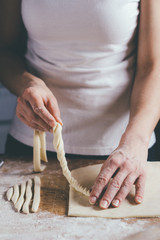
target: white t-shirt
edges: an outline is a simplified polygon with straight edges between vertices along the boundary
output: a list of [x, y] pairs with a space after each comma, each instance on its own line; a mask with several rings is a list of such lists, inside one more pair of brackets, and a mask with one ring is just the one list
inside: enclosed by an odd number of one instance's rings
[[[140, 0], [34, 0], [22, 0], [22, 17], [26, 28], [28, 32], [28, 46], [26, 56], [29, 71], [42, 79], [52, 91], [58, 101], [64, 126], [63, 127], [63, 136], [65, 149], [66, 153], [82, 154], [89, 155], [108, 155], [116, 148], [128, 122], [129, 114], [129, 106], [131, 90], [135, 74], [135, 68], [138, 20], [139, 14], [139, 6]], [[15, 116], [10, 133], [13, 137], [26, 144], [32, 146], [33, 130], [22, 123]], [[54, 152], [52, 141], [53, 137], [51, 133], [47, 133], [47, 149]], [[151, 137], [150, 146], [154, 143], [155, 139], [154, 135]]]

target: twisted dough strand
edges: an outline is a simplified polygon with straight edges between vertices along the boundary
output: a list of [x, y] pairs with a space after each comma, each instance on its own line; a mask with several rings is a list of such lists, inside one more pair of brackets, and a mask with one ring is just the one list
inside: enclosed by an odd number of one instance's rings
[[80, 185], [77, 181], [76, 179], [71, 176], [71, 173], [68, 167], [67, 162], [65, 155], [64, 149], [64, 145], [62, 137], [62, 127], [58, 122], [55, 127], [53, 129], [53, 136], [54, 134], [53, 143], [54, 147], [57, 153], [57, 157], [59, 161], [62, 168], [63, 175], [65, 176], [71, 186], [76, 190], [87, 196], [89, 196], [90, 195], [89, 190], [88, 190]]

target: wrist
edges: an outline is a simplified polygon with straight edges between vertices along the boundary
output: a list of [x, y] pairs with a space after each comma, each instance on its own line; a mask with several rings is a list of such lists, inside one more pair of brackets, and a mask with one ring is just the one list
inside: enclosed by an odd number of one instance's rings
[[132, 126], [128, 125], [126, 129], [121, 138], [120, 143], [120, 144], [125, 143], [143, 144], [143, 146], [146, 146], [148, 148], [151, 135], [148, 133], [144, 132], [144, 131]]
[[30, 87], [35, 87], [33, 86], [38, 85], [44, 87], [45, 85], [45, 83], [39, 78], [35, 76], [28, 72], [24, 72], [20, 77], [22, 83], [21, 87], [22, 86], [19, 92], [19, 96], [21, 96], [25, 90], [26, 89]]

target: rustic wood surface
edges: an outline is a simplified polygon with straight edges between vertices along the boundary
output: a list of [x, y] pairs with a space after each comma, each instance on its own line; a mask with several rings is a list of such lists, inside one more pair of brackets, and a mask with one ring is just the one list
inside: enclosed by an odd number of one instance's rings
[[[47, 166], [45, 170], [41, 173], [34, 173], [33, 170], [32, 162], [31, 158], [26, 158], [23, 157], [19, 158], [7, 158], [6, 157], [4, 166], [1, 169], [1, 173], [5, 174], [9, 173], [12, 180], [13, 178], [12, 174], [16, 175], [15, 174], [15, 172], [20, 176], [24, 176], [25, 179], [33, 178], [35, 174], [41, 178], [41, 200], [39, 210], [42, 211], [47, 211], [60, 215], [67, 215], [68, 209], [68, 204], [69, 186], [67, 181], [63, 175], [58, 160], [55, 158], [49, 159], [49, 162], [45, 165]], [[89, 165], [94, 164], [102, 163], [103, 161], [102, 160], [76, 159], [67, 159], [70, 170], [80, 167]], [[11, 184], [11, 186], [13, 182], [11, 179]]]
[[[55, 214], [59, 216], [67, 216], [68, 206], [69, 185], [62, 173], [59, 163], [56, 158], [49, 158], [46, 169], [41, 173], [36, 173], [41, 179], [41, 200], [39, 210], [39, 212], [47, 212]], [[1, 179], [1, 183], [6, 190], [11, 186], [15, 184], [21, 184], [23, 180], [27, 181], [30, 178], [32, 178], [36, 175], [33, 171], [33, 166], [32, 159], [24, 157], [16, 158], [8, 158], [1, 155], [1, 158], [5, 159], [5, 163], [2, 168], [0, 168]], [[76, 169], [76, 168], [100, 163], [104, 162], [101, 160], [73, 158], [69, 158], [67, 159], [70, 170]], [[160, 218], [153, 218], [137, 219], [134, 218], [130, 219], [123, 219], [119, 221], [126, 223], [130, 225], [134, 225], [137, 221], [141, 221], [145, 220], [145, 224], [143, 226], [142, 230], [148, 229], [150, 227], [160, 223]], [[10, 180], [10, 184], [9, 181], [3, 183], [3, 177], [6, 177], [7, 175]], [[6, 200], [5, 193], [4, 191], [3, 195], [3, 199]], [[157, 237], [152, 239], [160, 239]], [[15, 211], [13, 207], [12, 211]], [[82, 239], [80, 238], [74, 238], [77, 239]], [[56, 239], [61, 239], [60, 237]], [[127, 239], [132, 239], [131, 237]], [[120, 237], [117, 239], [121, 239]]]

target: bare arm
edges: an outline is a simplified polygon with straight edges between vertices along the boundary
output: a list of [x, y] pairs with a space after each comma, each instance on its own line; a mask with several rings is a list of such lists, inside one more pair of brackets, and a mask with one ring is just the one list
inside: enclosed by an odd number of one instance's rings
[[[10, 91], [17, 95], [17, 96], [21, 95], [22, 89], [26, 82], [27, 81], [19, 81], [20, 76], [25, 72], [25, 66], [23, 56], [25, 49], [25, 44], [23, 45], [22, 41], [23, 37], [26, 38], [26, 34], [25, 29], [22, 22], [20, 10], [21, 6], [21, 0], [13, 0], [12, 2], [8, 0], [2, 0], [0, 3], [0, 77], [3, 84], [10, 89]], [[25, 43], [25, 38], [24, 41]]]
[[128, 126], [127, 131], [132, 131], [137, 133], [143, 140], [148, 142], [154, 129], [156, 124], [160, 117], [160, 29], [159, 20], [160, 0], [142, 0], [141, 3], [140, 28], [139, 33], [138, 56], [137, 65], [137, 70], [131, 101], [131, 105], [130, 120]]
[[45, 84], [42, 79], [36, 77], [26, 71], [24, 58], [24, 54], [26, 46], [27, 36], [25, 28], [22, 21], [21, 14], [21, 0], [1, 0], [0, 3], [0, 70], [0, 78], [3, 84], [13, 93], [18, 96], [17, 107], [16, 111], [17, 115], [24, 123], [33, 128], [44, 131], [52, 131], [52, 128], [55, 124], [55, 120], [62, 124], [60, 117], [60, 113], [57, 102], [55, 98], [52, 93]]
[[103, 190], [113, 175], [114, 173], [114, 177], [101, 199], [99, 204], [101, 208], [106, 209], [111, 204], [117, 208], [126, 197], [130, 191], [134, 183], [136, 187], [135, 200], [136, 203], [141, 203], [143, 199], [146, 175], [146, 166], [149, 141], [154, 128], [160, 117], [160, 29], [159, 22], [160, 0], [141, 0], [140, 13], [140, 21], [139, 34], [138, 49], [137, 70], [133, 89], [131, 99], [130, 119], [126, 130], [121, 138], [119, 145], [117, 148], [109, 157], [105, 162], [96, 180], [90, 195], [90, 203], [94, 204], [100, 196]]

